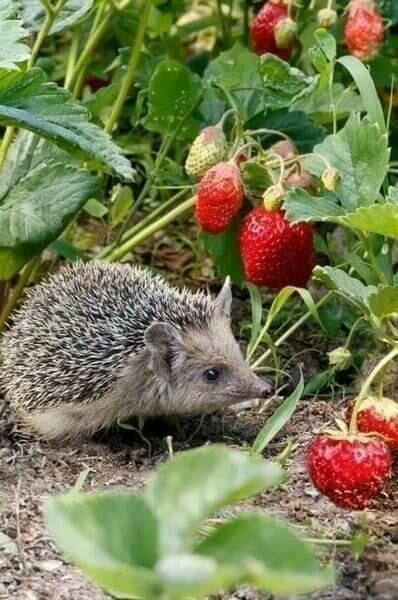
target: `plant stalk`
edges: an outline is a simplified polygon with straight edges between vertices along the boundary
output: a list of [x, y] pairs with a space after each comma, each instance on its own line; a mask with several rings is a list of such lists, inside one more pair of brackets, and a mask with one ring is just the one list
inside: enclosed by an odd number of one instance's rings
[[374, 380], [381, 371], [383, 371], [387, 364], [398, 355], [398, 345], [395, 345], [378, 363], [370, 373], [362, 386], [354, 405], [350, 421], [349, 427], [349, 431], [355, 434], [357, 431], [357, 417], [362, 403], [366, 398], [369, 392], [371, 386]]
[[146, 0], [144, 6], [140, 19], [135, 41], [129, 61], [127, 71], [121, 86], [118, 96], [111, 112], [105, 126], [105, 131], [109, 133], [112, 131], [120, 116], [124, 105], [132, 85], [140, 56], [145, 33], [153, 0]]
[[195, 195], [182, 203], [163, 217], [153, 223], [152, 223], [140, 231], [134, 236], [119, 247], [117, 248], [109, 255], [108, 260], [112, 261], [116, 261], [122, 258], [134, 248], [163, 228], [169, 224], [175, 219], [191, 210], [195, 203], [196, 197]]
[[[299, 319], [287, 330], [275, 341], [274, 346], [278, 347], [292, 335], [296, 330], [300, 328], [302, 324], [306, 322], [311, 315], [311, 311], [308, 311]], [[268, 349], [251, 365], [251, 369], [255, 370], [262, 363], [272, 354], [272, 350]], [[333, 295], [333, 291], [328, 291], [315, 305], [317, 309], [318, 309], [330, 300]]]
[[87, 41], [85, 47], [76, 64], [73, 73], [70, 78], [68, 88], [70, 90], [74, 90], [74, 94], [76, 97], [76, 85], [80, 76], [84, 71], [94, 50], [97, 46], [108, 29], [109, 23], [113, 15], [113, 9], [111, 6], [102, 21], [101, 20], [106, 7], [105, 2], [99, 9], [95, 19]]

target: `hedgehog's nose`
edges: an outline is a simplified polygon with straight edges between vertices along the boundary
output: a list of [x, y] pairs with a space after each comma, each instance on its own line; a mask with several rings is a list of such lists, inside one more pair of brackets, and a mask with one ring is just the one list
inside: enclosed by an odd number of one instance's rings
[[266, 382], [262, 382], [260, 397], [261, 398], [265, 398], [269, 397], [272, 393], [273, 392], [273, 388], [270, 384]]

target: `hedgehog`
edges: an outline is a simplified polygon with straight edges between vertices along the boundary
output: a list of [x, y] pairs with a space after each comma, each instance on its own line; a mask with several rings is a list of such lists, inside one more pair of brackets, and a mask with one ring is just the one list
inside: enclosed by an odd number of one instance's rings
[[244, 360], [231, 328], [231, 287], [227, 278], [216, 299], [201, 291], [178, 290], [147, 270], [129, 265], [94, 261], [66, 266], [27, 292], [27, 297], [16, 313], [12, 325], [4, 335], [0, 348], [1, 366], [1, 385], [19, 423], [30, 432], [44, 439], [63, 439], [87, 436], [133, 416], [159, 416], [204, 414], [247, 399], [266, 398], [272, 387], [252, 372]]

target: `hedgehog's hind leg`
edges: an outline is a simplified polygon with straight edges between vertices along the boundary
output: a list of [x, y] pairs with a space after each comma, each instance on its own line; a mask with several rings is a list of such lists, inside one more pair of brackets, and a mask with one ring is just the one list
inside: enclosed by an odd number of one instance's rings
[[73, 439], [81, 437], [89, 437], [99, 430], [107, 428], [118, 418], [118, 407], [107, 398], [103, 398], [92, 402], [79, 404], [65, 404], [43, 410], [26, 411], [19, 409], [17, 413], [17, 419], [20, 424], [31, 431], [40, 438], [47, 440], [62, 440]]

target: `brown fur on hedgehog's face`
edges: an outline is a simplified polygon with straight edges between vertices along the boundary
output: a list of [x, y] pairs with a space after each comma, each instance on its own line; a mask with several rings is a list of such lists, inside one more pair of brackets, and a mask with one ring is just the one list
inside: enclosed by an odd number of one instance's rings
[[238, 344], [233, 335], [229, 316], [231, 300], [229, 284], [223, 288], [216, 302], [213, 316], [208, 324], [200, 329], [189, 328], [183, 331], [167, 323], [155, 323], [148, 328], [145, 338], [150, 353], [153, 372], [161, 381], [166, 382], [167, 392], [167, 412], [177, 414], [206, 412], [248, 399], [267, 397], [271, 391], [271, 386], [255, 375], [245, 362]]

